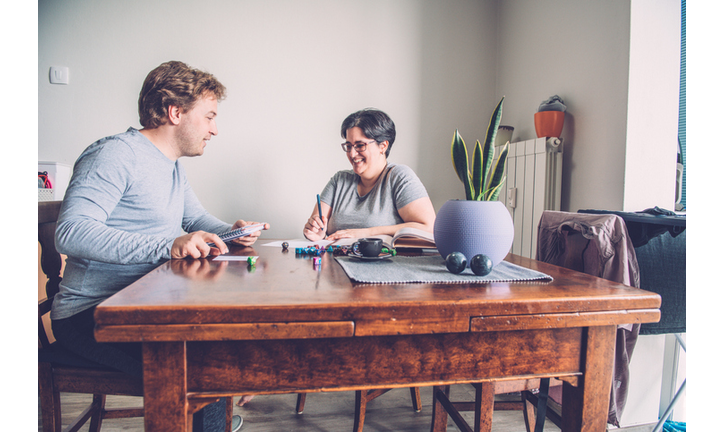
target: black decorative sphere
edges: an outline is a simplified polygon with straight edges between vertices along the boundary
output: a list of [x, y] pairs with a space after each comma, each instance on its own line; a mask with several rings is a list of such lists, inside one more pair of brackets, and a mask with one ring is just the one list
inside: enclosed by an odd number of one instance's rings
[[471, 269], [475, 274], [479, 276], [483, 276], [487, 275], [491, 272], [493, 268], [493, 264], [491, 259], [487, 255], [479, 254], [471, 258], [470, 265]]
[[467, 262], [466, 258], [462, 253], [458, 252], [452, 252], [447, 256], [445, 261], [447, 269], [452, 273], [457, 274], [461, 273], [467, 266]]

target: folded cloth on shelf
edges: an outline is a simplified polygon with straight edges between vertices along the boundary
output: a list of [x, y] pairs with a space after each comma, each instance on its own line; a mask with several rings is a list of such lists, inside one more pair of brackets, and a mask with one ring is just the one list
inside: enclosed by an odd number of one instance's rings
[[477, 283], [500, 282], [531, 281], [551, 282], [553, 278], [549, 275], [504, 261], [495, 266], [489, 275], [483, 276], [477, 276], [468, 267], [462, 274], [454, 274], [447, 271], [444, 259], [440, 256], [418, 256], [414, 257], [396, 256], [388, 259], [372, 260], [362, 260], [357, 258], [339, 255], [336, 259], [351, 280], [362, 283]]
[[666, 232], [656, 237], [649, 239], [646, 244], [635, 248], [635, 252], [639, 263], [641, 279], [640, 288], [660, 294], [662, 298], [662, 303], [660, 308], [661, 318], [659, 322], [642, 324], [640, 334], [645, 335], [651, 335], [671, 333], [686, 333], [686, 232], [684, 231], [675, 237]]

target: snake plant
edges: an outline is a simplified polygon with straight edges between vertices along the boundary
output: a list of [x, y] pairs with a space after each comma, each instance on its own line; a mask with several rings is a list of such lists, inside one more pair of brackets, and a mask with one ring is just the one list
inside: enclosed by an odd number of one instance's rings
[[477, 139], [472, 158], [472, 174], [468, 165], [468, 154], [465, 142], [457, 129], [453, 137], [451, 149], [452, 162], [458, 176], [465, 188], [466, 200], [493, 201], [497, 200], [504, 183], [509, 143], [505, 144], [497, 160], [493, 161], [495, 152], [494, 143], [502, 115], [503, 97], [497, 105], [491, 116], [483, 146]]

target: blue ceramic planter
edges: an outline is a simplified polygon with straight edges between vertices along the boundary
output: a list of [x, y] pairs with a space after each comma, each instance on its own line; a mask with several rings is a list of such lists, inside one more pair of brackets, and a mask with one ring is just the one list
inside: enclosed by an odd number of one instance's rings
[[448, 200], [441, 208], [437, 214], [434, 229], [434, 239], [439, 252], [443, 258], [455, 251], [463, 253], [469, 262], [476, 254], [486, 254], [492, 261], [494, 266], [501, 262], [510, 250], [515, 232], [510, 214], [503, 203], [499, 201]]

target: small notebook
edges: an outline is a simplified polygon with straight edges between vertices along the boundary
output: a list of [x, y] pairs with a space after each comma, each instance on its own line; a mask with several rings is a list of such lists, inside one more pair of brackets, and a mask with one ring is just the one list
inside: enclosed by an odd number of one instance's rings
[[[228, 242], [237, 238], [247, 236], [255, 232], [263, 229], [265, 224], [263, 223], [256, 224], [250, 225], [240, 228], [235, 229], [219, 235], [219, 236], [223, 242]], [[214, 242], [206, 242], [210, 246], [214, 246]]]

